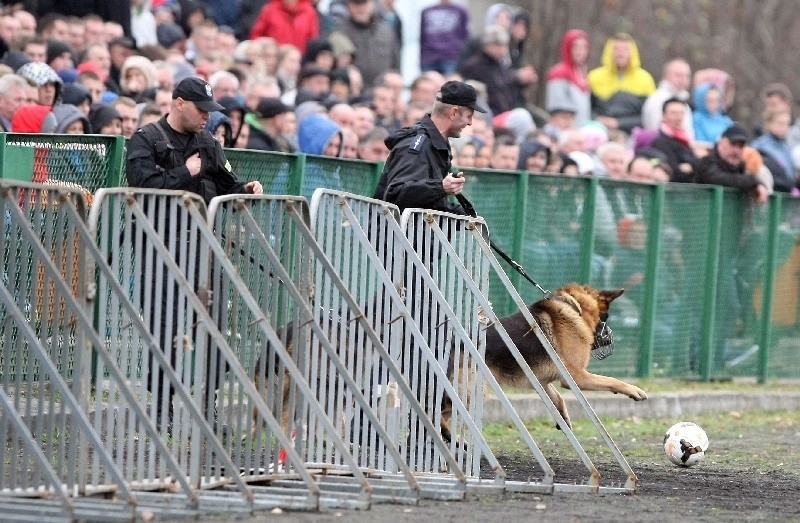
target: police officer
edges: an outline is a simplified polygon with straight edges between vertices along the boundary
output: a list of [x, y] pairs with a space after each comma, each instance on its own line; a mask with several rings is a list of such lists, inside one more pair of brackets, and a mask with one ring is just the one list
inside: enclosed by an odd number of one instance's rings
[[[465, 127], [471, 124], [474, 111], [487, 112], [477, 102], [477, 93], [471, 85], [457, 81], [448, 81], [443, 85], [434, 102], [431, 113], [426, 115], [415, 125], [398, 130], [385, 140], [390, 153], [373, 197], [395, 204], [402, 210], [406, 208], [424, 208], [464, 215], [471, 214], [461, 204], [451, 201], [450, 196], [462, 193], [465, 180], [461, 171], [455, 175], [450, 173], [452, 155], [448, 138], [458, 138]], [[443, 359], [442, 348], [436, 346], [436, 326], [441, 324], [442, 317], [431, 317], [432, 310], [427, 310], [428, 317], [421, 321], [422, 333], [438, 357]], [[429, 302], [433, 300], [430, 291], [420, 291], [413, 282], [418, 281], [417, 271], [413, 270], [406, 275], [407, 303]], [[408, 359], [404, 357], [401, 368], [419, 394], [426, 389], [417, 384], [426, 378], [421, 364], [415, 372], [406, 367]], [[422, 394], [417, 398], [430, 413], [433, 405], [428, 395]], [[437, 382], [435, 378], [428, 384], [428, 390], [437, 390]], [[424, 252], [425, 246], [414, 245], [418, 252]], [[443, 429], [442, 436], [449, 438], [449, 430]], [[451, 368], [451, 359], [446, 365]]]
[[243, 184], [232, 171], [221, 146], [204, 127], [209, 118], [209, 112], [225, 109], [214, 100], [210, 85], [200, 78], [190, 77], [183, 80], [174, 88], [170, 112], [159, 120], [141, 128], [133, 135], [128, 146], [127, 159], [127, 180], [130, 187], [137, 187], [191, 191], [203, 197], [206, 203], [218, 195], [245, 193], [260, 194], [264, 191], [258, 180]]
[[449, 195], [456, 195], [462, 192], [465, 180], [462, 173], [450, 174], [452, 155], [448, 138], [458, 138], [465, 127], [471, 124], [474, 111], [485, 113], [485, 109], [477, 104], [477, 94], [473, 87], [461, 81], [448, 81], [442, 87], [435, 100], [431, 113], [426, 115], [415, 125], [403, 128], [390, 135], [385, 141], [390, 153], [373, 197], [396, 204], [402, 210], [409, 207], [424, 208], [460, 214], [468, 214], [461, 205], [449, 199]]
[[[217, 195], [244, 193], [261, 194], [264, 190], [258, 180], [243, 184], [232, 171], [221, 146], [211, 133], [203, 129], [209, 118], [209, 112], [223, 110], [222, 106], [214, 101], [211, 87], [200, 78], [190, 77], [181, 81], [173, 91], [170, 113], [159, 120], [144, 126], [135, 132], [128, 145], [126, 174], [129, 186], [136, 187], [190, 191], [199, 195], [208, 203]], [[141, 270], [141, 302], [148, 292], [153, 297], [149, 320], [151, 330], [158, 327], [160, 347], [170, 354], [170, 363], [175, 366], [175, 352], [167, 349], [175, 333], [168, 331], [169, 304], [166, 290], [170, 284], [166, 277], [160, 280], [154, 276], [158, 271], [153, 267], [151, 275]], [[147, 389], [153, 392], [153, 380], [168, 404], [168, 414], [164, 417], [163, 408], [164, 400], [159, 399], [156, 409], [156, 425], [165, 432], [171, 432], [173, 390], [168, 384], [164, 386], [163, 375], [159, 369], [155, 379], [152, 374], [146, 378]], [[209, 386], [204, 410], [211, 421], [216, 425], [216, 410], [214, 406], [214, 386]], [[224, 363], [211, 355], [208, 367], [209, 374], [214, 366], [224, 374]], [[196, 275], [186, 275], [197, 285], [199, 279]], [[173, 283], [173, 296], [178, 294], [177, 284]], [[155, 303], [160, 300], [160, 310]]]

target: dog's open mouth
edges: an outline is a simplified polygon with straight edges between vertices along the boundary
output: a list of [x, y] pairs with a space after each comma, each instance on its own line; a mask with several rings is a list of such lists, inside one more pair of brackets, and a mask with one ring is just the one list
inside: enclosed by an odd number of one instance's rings
[[598, 360], [605, 359], [613, 353], [614, 349], [613, 331], [608, 325], [608, 313], [603, 312], [600, 316], [600, 322], [597, 327], [595, 333], [595, 338], [592, 347], [591, 355]]

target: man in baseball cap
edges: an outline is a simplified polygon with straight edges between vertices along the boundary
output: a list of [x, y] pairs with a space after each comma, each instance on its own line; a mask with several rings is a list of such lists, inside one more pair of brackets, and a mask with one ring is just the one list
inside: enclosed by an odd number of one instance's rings
[[447, 81], [436, 95], [436, 100], [441, 102], [447, 104], [470, 108], [481, 113], [485, 113], [488, 111], [477, 103], [477, 94], [475, 88], [466, 83], [458, 81]]
[[[133, 187], [189, 191], [200, 195], [208, 205], [214, 196], [240, 193], [261, 194], [263, 189], [259, 181], [242, 182], [234, 172], [221, 146], [211, 133], [203, 128], [209, 119], [209, 112], [224, 109], [221, 105], [214, 101], [211, 87], [203, 79], [191, 77], [181, 81], [174, 89], [169, 113], [158, 120], [143, 126], [134, 133], [127, 145], [126, 172], [128, 186]], [[166, 402], [158, 401], [155, 419], [159, 430], [165, 434], [171, 431], [173, 387], [155, 367], [144, 380], [150, 392], [160, 391], [159, 398], [169, 398]], [[160, 332], [159, 343], [166, 355], [170, 354], [173, 338], [178, 335], [171, 317], [179, 311], [166, 310], [157, 297], [148, 313], [151, 332]], [[140, 288], [166, 292], [171, 284], [156, 268], [150, 269], [143, 268], [140, 274]], [[171, 232], [166, 228], [159, 233], [168, 246], [171, 234], [185, 234], [185, 231]], [[210, 400], [203, 405], [215, 405], [215, 386], [208, 386], [207, 393]], [[216, 422], [215, 409], [208, 407], [206, 414], [212, 424]], [[198, 275], [187, 275], [190, 281], [198, 282]], [[212, 365], [216, 365], [216, 356], [211, 356]], [[169, 407], [162, 411], [164, 403]]]
[[450, 81], [445, 83], [437, 94], [431, 112], [414, 125], [400, 129], [388, 137], [385, 141], [390, 153], [373, 197], [396, 204], [401, 210], [414, 207], [438, 210], [464, 215], [469, 214], [464, 207], [450, 198], [461, 193], [464, 185], [463, 173], [451, 174], [451, 155], [449, 139], [459, 137], [466, 126], [471, 125], [474, 112], [487, 112], [477, 102], [477, 94], [473, 87], [461, 81]]
[[197, 77], [190, 77], [180, 81], [173, 91], [172, 99], [176, 101], [179, 97], [185, 101], [193, 102], [201, 111], [210, 112], [224, 110], [224, 107], [214, 100], [211, 86], [203, 80]]

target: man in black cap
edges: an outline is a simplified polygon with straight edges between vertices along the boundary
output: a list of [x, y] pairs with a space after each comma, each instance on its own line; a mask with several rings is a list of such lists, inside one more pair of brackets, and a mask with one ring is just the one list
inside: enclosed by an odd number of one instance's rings
[[[220, 144], [204, 127], [209, 118], [209, 112], [222, 110], [223, 106], [214, 101], [211, 86], [200, 78], [191, 77], [180, 81], [173, 91], [170, 112], [159, 120], [138, 129], [130, 140], [127, 153], [127, 181], [130, 186], [159, 189], [183, 190], [197, 193], [208, 203], [214, 196], [241, 193], [261, 194], [263, 190], [258, 180], [243, 184], [233, 172]], [[162, 299], [160, 305], [153, 300], [151, 310], [146, 313], [152, 332], [159, 332], [159, 346], [166, 347], [175, 336], [170, 317], [167, 287], [171, 284], [165, 279], [160, 279], [157, 275], [162, 269], [155, 264], [150, 271], [143, 267], [140, 274], [142, 304], [146, 293]], [[164, 416], [162, 410], [163, 401], [157, 403], [156, 422], [162, 430], [171, 431], [173, 389], [169, 385], [163, 386], [164, 380], [159, 371], [156, 379], [149, 375], [146, 384], [149, 391], [155, 382], [161, 390], [161, 397], [168, 397], [168, 414]], [[216, 422], [216, 414], [211, 415], [215, 387], [209, 386], [208, 393], [209, 400], [204, 406], [211, 421]], [[208, 369], [221, 368], [220, 360], [211, 355]], [[197, 286], [199, 274], [186, 275]], [[163, 238], [169, 227], [164, 226], [161, 233]], [[175, 351], [165, 351], [174, 359]], [[173, 295], [177, 295], [178, 289], [175, 285]]]
[[216, 195], [246, 193], [261, 194], [263, 190], [258, 180], [243, 184], [232, 171], [222, 148], [210, 133], [203, 129], [209, 117], [209, 112], [223, 110], [223, 106], [214, 101], [211, 87], [199, 77], [189, 77], [180, 82], [173, 91], [170, 112], [163, 118], [138, 130], [131, 139], [127, 155], [127, 181], [130, 186], [165, 189], [187, 190], [201, 195], [207, 203]]
[[295, 149], [283, 135], [285, 131], [287, 120], [286, 115], [292, 110], [277, 97], [260, 98], [256, 108], [253, 121], [248, 117], [250, 125], [250, 134], [247, 145], [248, 149], [294, 153]]
[[448, 138], [458, 138], [465, 127], [471, 124], [474, 111], [486, 112], [477, 102], [477, 94], [472, 86], [457, 80], [444, 83], [436, 97], [431, 113], [426, 115], [415, 125], [403, 128], [390, 135], [385, 141], [390, 153], [373, 197], [398, 205], [401, 210], [408, 207], [426, 208], [460, 214], [468, 214], [461, 205], [449, 199], [449, 195], [461, 194], [464, 184], [463, 173], [450, 174], [452, 155]]
[[749, 140], [748, 133], [740, 123], [734, 123], [723, 132], [712, 153], [700, 160], [695, 173], [695, 181], [698, 183], [718, 185], [740, 189], [749, 192], [755, 201], [760, 204], [767, 202], [769, 191], [764, 183], [757, 177], [758, 173], [750, 173], [746, 172], [743, 152]]

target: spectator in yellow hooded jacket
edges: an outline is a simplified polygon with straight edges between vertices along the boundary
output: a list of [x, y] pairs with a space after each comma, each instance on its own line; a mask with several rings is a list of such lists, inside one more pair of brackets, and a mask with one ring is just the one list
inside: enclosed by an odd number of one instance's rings
[[620, 33], [608, 39], [604, 47], [600, 66], [590, 71], [588, 77], [594, 117], [609, 129], [619, 129], [629, 133], [636, 127], [642, 125], [641, 116], [643, 105], [646, 99], [656, 88], [652, 75], [642, 68], [638, 48], [632, 38], [628, 34]]

